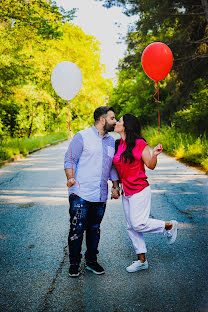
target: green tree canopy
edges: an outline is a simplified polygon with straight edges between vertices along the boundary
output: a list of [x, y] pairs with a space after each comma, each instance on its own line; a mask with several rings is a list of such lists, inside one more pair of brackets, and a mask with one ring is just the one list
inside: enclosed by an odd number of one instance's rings
[[[72, 121], [71, 126], [75, 131], [92, 123], [93, 112], [96, 107], [105, 103], [112, 86], [110, 81], [103, 78], [102, 74], [104, 70], [104, 66], [100, 63], [100, 50], [99, 43], [95, 37], [87, 35], [78, 27], [68, 20], [72, 18], [72, 12], [64, 12], [56, 6], [54, 2], [44, 1], [31, 1], [5, 0], [4, 7], [8, 12], [1, 15], [4, 21], [0, 23], [0, 136], [8, 135], [20, 137], [29, 136], [46, 132], [54, 131], [59, 128], [67, 129], [69, 113]], [[73, 100], [68, 103], [57, 96], [54, 91], [51, 84], [51, 74], [53, 69], [58, 63], [63, 61], [71, 61], [78, 65], [82, 72], [83, 78], [83, 82], [82, 87], [79, 93]], [[42, 24], [36, 21], [40, 18], [47, 22]], [[16, 17], [15, 22], [11, 22], [14, 17]], [[42, 27], [43, 24], [47, 27]]]
[[59, 29], [60, 23], [72, 20], [77, 9], [66, 11], [64, 9], [57, 6], [55, 1], [41, 0], [5, 0], [1, 2], [0, 11], [0, 23], [16, 26], [20, 29], [24, 29], [30, 32], [31, 31], [37, 35], [40, 35], [45, 38], [53, 38], [60, 37], [62, 34]]
[[[126, 39], [128, 46], [126, 57], [120, 63], [119, 77], [123, 77], [125, 70], [127, 74], [130, 68], [135, 70], [132, 79], [138, 92], [131, 95], [131, 102], [140, 105], [141, 100], [146, 101], [145, 108], [134, 106], [135, 110], [140, 110], [140, 116], [144, 119], [146, 123], [151, 122], [153, 118], [146, 118], [146, 109], [149, 105], [149, 95], [144, 100], [142, 91], [140, 94], [141, 87], [138, 84], [142, 69], [141, 64], [141, 58], [143, 51], [147, 45], [158, 40], [168, 45], [172, 51], [174, 58], [174, 62], [172, 70], [168, 78], [160, 83], [161, 93], [161, 98], [166, 101], [161, 106], [161, 112], [163, 121], [170, 123], [174, 120], [176, 123], [175, 112], [180, 111], [187, 110], [193, 100], [193, 96], [199, 89], [198, 79], [201, 79], [200, 87], [207, 86], [208, 39], [207, 10], [207, 0], [182, 0], [178, 1], [166, 0], [162, 1], [158, 0], [130, 0], [103, 0], [103, 5], [109, 8], [113, 6], [122, 6], [125, 14], [129, 16], [134, 15], [138, 17], [135, 25], [130, 28]], [[118, 87], [114, 90], [112, 101], [115, 102], [119, 93], [122, 99], [123, 80], [119, 78]], [[204, 123], [204, 127], [199, 127], [201, 133], [208, 128]], [[184, 121], [179, 124], [183, 129], [187, 129]], [[143, 85], [148, 89], [145, 77], [143, 75]], [[150, 84], [149, 90], [154, 91]], [[128, 106], [127, 100], [126, 107]]]

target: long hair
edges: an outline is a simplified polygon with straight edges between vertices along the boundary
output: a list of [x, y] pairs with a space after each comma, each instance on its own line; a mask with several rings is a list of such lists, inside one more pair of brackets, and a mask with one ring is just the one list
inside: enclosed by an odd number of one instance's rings
[[141, 127], [138, 118], [131, 114], [125, 114], [124, 116], [123, 114], [123, 119], [126, 137], [126, 144], [127, 146], [125, 151], [121, 154], [121, 158], [123, 158], [125, 163], [129, 160], [131, 164], [135, 159], [132, 153], [132, 151], [136, 144], [136, 140], [139, 139], [144, 139], [142, 136], [141, 131]]

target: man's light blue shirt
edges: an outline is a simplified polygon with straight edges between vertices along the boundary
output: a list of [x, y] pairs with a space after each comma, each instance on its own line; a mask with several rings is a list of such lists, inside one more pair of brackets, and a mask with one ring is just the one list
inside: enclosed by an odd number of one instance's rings
[[108, 190], [108, 185], [107, 183], [108, 179], [115, 181], [120, 180], [117, 171], [112, 163], [115, 151], [115, 141], [111, 135], [106, 134], [102, 137], [94, 125], [90, 128], [86, 129], [80, 131], [75, 135], [70, 143], [67, 151], [65, 155], [64, 169], [71, 169], [75, 170], [75, 177], [76, 183], [73, 187], [69, 188], [69, 195], [73, 193], [90, 202], [104, 202], [107, 200]]

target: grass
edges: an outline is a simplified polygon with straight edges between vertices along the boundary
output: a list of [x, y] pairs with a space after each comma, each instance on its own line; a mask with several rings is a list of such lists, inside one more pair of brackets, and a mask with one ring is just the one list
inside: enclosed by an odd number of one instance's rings
[[[161, 128], [160, 141], [162, 144], [164, 151], [180, 160], [186, 161], [188, 163], [192, 165], [200, 166], [205, 172], [208, 172], [208, 141], [205, 135], [200, 137], [194, 136], [188, 133], [180, 133], [177, 129], [165, 126]], [[69, 134], [65, 131], [61, 131], [56, 133], [43, 136], [39, 136], [31, 138], [23, 138], [19, 139], [9, 138], [2, 140], [0, 147], [0, 161], [5, 160], [20, 154], [26, 155], [30, 151], [61, 139], [67, 138]], [[153, 147], [157, 145], [159, 141], [159, 132], [157, 127], [148, 127], [143, 130], [143, 134], [149, 145]]]
[[[200, 166], [205, 172], [208, 172], [208, 141], [206, 135], [201, 136], [197, 137], [189, 133], [181, 133], [176, 129], [172, 127], [165, 126], [161, 128], [160, 139], [161, 144], [162, 142], [163, 150], [170, 155], [175, 157], [180, 160], [182, 160], [192, 165]], [[148, 127], [143, 130], [143, 134], [145, 139], [146, 139], [150, 146], [156, 146], [159, 142], [159, 131], [157, 127]]]
[[67, 138], [69, 134], [65, 131], [61, 131], [59, 132], [42, 136], [38, 136], [30, 138], [8, 138], [1, 140], [0, 151], [0, 161], [2, 161], [10, 158], [20, 154], [26, 155], [28, 152], [32, 150], [54, 142], [61, 139]]

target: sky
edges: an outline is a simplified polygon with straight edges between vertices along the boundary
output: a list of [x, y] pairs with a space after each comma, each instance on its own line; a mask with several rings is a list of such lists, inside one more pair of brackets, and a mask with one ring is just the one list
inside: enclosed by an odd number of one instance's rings
[[101, 3], [93, 0], [56, 0], [57, 5], [62, 7], [66, 10], [70, 10], [73, 8], [79, 8], [75, 15], [77, 16], [73, 21], [73, 23], [79, 26], [86, 34], [95, 36], [101, 44], [100, 46], [101, 50], [101, 63], [106, 65], [106, 73], [102, 75], [106, 78], [114, 78], [116, 75], [116, 68], [118, 64], [119, 59], [123, 58], [127, 47], [124, 41], [118, 38], [121, 37], [125, 37], [128, 29], [128, 25], [133, 22], [134, 18], [125, 16], [122, 12], [122, 8], [114, 7], [107, 9], [103, 7]]

